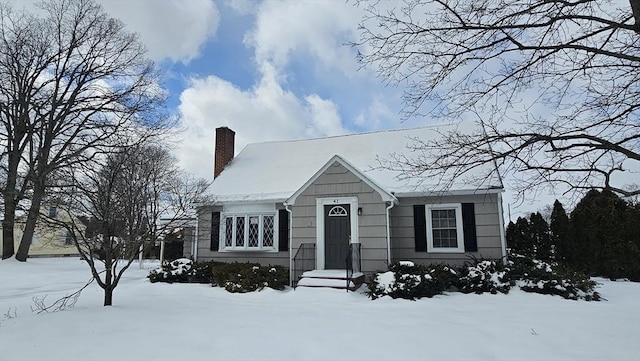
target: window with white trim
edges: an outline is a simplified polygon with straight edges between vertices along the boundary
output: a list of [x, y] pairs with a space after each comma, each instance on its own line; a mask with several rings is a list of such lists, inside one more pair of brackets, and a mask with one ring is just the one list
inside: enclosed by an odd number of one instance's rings
[[464, 252], [463, 224], [462, 219], [462, 212], [460, 204], [440, 204], [436, 205], [426, 205], [427, 231], [427, 252]]
[[229, 214], [224, 216], [223, 226], [221, 230], [224, 241], [224, 250], [275, 250], [275, 214]]

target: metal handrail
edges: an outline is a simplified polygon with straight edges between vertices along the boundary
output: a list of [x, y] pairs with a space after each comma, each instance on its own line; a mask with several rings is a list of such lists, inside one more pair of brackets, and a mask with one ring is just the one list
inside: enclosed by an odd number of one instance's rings
[[350, 243], [349, 246], [346, 259], [345, 261], [346, 265], [346, 289], [348, 293], [349, 287], [353, 279], [353, 274], [361, 272], [361, 243]]
[[294, 288], [295, 289], [300, 278], [305, 271], [312, 270], [315, 268], [316, 262], [316, 243], [302, 243], [299, 247], [294, 257], [293, 262], [293, 276], [291, 281]]

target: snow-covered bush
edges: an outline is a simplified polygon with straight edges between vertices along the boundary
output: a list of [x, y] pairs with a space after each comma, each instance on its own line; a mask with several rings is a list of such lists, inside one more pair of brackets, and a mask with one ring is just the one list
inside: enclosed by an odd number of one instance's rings
[[265, 289], [263, 288], [267, 287], [282, 291], [288, 283], [289, 279], [288, 270], [281, 266], [262, 266], [256, 263], [241, 263], [235, 262], [233, 263], [224, 263], [216, 264], [212, 270], [213, 284], [224, 288], [228, 291], [233, 293], [238, 292], [242, 293]]
[[378, 272], [369, 279], [367, 295], [373, 299], [385, 296], [389, 296], [393, 298], [416, 299], [424, 297], [432, 297], [445, 291], [459, 291], [465, 293], [508, 293], [511, 287], [516, 286], [527, 292], [531, 292], [561, 296], [568, 299], [581, 299], [589, 301], [597, 301], [601, 299], [600, 294], [594, 290], [598, 284], [585, 275], [565, 269], [553, 264], [519, 255], [511, 255], [507, 265], [495, 260], [477, 260], [458, 269], [443, 264], [435, 265], [416, 265], [408, 261], [403, 261], [389, 265], [388, 272]]
[[445, 265], [416, 265], [408, 261], [403, 261], [391, 264], [388, 271], [377, 273], [372, 276], [367, 284], [368, 290], [367, 295], [373, 299], [385, 296], [389, 296], [393, 298], [401, 298], [413, 300], [424, 297], [432, 297], [443, 292], [456, 284], [457, 280], [457, 275], [456, 271]]
[[598, 301], [602, 298], [599, 293], [595, 291], [597, 283], [584, 274], [559, 267], [558, 265], [518, 255], [512, 254], [509, 259], [509, 276], [513, 283], [526, 292], [531, 292], [545, 294], [558, 295], [568, 299], [583, 299], [589, 301]]
[[150, 271], [149, 275], [147, 276], [152, 283], [159, 282], [164, 282], [171, 283], [175, 282], [180, 283], [212, 283], [212, 268], [214, 264], [221, 264], [221, 262], [216, 262], [212, 261], [206, 262], [193, 262], [191, 259], [181, 258], [170, 262], [164, 261], [161, 268]]
[[184, 283], [189, 282], [189, 275], [193, 266], [193, 261], [186, 258], [180, 258], [170, 262], [164, 261], [162, 264], [160, 269], [151, 270], [148, 276], [151, 283], [160, 282], [164, 282], [171, 283], [175, 282]]
[[458, 286], [461, 292], [466, 293], [473, 293], [480, 294], [486, 292], [494, 294], [500, 292], [505, 294], [509, 292], [510, 287], [508, 270], [501, 262], [493, 260], [478, 260], [472, 264], [468, 264], [461, 268], [459, 282]]
[[212, 261], [208, 261], [206, 262], [194, 262], [190, 276], [190, 282], [192, 283], [213, 284], [212, 272], [213, 266], [223, 264], [222, 262]]

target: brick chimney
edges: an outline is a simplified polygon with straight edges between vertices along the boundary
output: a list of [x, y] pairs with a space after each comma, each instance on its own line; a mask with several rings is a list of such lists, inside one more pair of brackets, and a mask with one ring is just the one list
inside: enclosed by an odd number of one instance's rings
[[235, 132], [227, 127], [216, 128], [216, 132], [214, 160], [214, 179], [223, 171], [225, 167], [234, 157], [234, 146]]

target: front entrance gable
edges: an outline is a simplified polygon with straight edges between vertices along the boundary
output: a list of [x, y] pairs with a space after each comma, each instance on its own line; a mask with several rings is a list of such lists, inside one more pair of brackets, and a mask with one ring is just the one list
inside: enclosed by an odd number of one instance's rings
[[382, 268], [388, 260], [387, 225], [387, 207], [397, 201], [395, 197], [378, 186], [338, 156], [334, 156], [327, 164], [287, 201], [286, 206], [291, 212], [291, 247], [292, 267], [299, 249], [312, 247], [314, 251], [314, 265], [317, 270], [336, 269], [345, 269], [347, 252], [350, 244], [361, 244], [363, 269], [371, 271]]
[[[315, 183], [317, 179], [323, 175], [325, 175], [328, 169], [333, 166], [343, 166], [348, 172], [352, 174], [380, 195], [383, 201], [397, 203], [397, 199], [394, 195], [380, 187], [366, 176], [364, 174], [338, 155], [335, 155], [321, 168], [299, 189], [286, 201], [283, 203], [291, 205], [295, 204], [298, 197], [306, 191], [311, 186]], [[341, 180], [337, 179], [335, 183], [340, 184]], [[325, 193], [321, 190], [319, 193]], [[326, 193], [332, 193], [330, 190]]]

